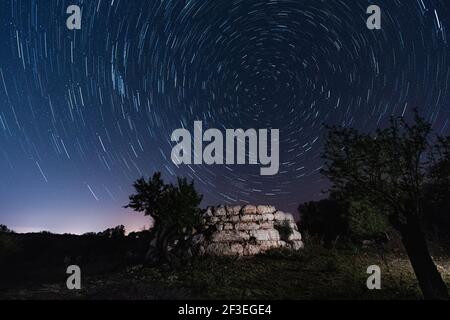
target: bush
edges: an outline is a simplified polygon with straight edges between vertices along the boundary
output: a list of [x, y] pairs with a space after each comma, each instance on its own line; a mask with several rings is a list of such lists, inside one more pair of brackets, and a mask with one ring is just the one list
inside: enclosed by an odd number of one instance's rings
[[310, 202], [300, 205], [298, 210], [301, 217], [299, 226], [302, 233], [306, 233], [310, 236], [319, 238], [327, 243], [334, 241], [340, 236], [348, 233], [348, 227], [345, 218], [343, 207], [335, 200], [328, 199], [315, 202]]
[[305, 234], [314, 239], [318, 239], [326, 244], [337, 241], [339, 238], [357, 242], [364, 240], [375, 240], [380, 238], [384, 238], [384, 234], [388, 233], [391, 229], [385, 215], [373, 207], [367, 202], [363, 200], [349, 200], [343, 201], [335, 199], [327, 199], [316, 202], [311, 202], [304, 204], [299, 207], [299, 211], [301, 218], [299, 227], [303, 234]]
[[353, 201], [348, 204], [347, 215], [347, 219], [349, 235], [356, 240], [375, 239], [390, 231], [390, 227], [385, 215], [384, 215], [364, 201]]
[[11, 235], [4, 233], [0, 233], [0, 266], [2, 265], [6, 265], [7, 262], [16, 254], [20, 251], [20, 246], [16, 238], [15, 238]]

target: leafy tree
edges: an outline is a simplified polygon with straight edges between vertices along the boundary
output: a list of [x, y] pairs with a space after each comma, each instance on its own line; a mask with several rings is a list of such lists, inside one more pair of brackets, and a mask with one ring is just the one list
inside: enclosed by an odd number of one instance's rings
[[430, 173], [430, 179], [426, 187], [425, 192], [426, 207], [428, 215], [425, 218], [428, 228], [437, 233], [439, 241], [446, 240], [448, 245], [448, 241], [450, 238], [449, 229], [450, 231], [450, 137], [445, 138], [439, 138], [437, 143], [430, 157], [431, 168]]
[[153, 226], [152, 231], [153, 245], [148, 254], [148, 259], [160, 262], [167, 262], [173, 265], [178, 263], [189, 254], [189, 242], [193, 234], [195, 229], [200, 224], [201, 211], [198, 207], [202, 200], [202, 196], [198, 194], [194, 187], [194, 182], [188, 183], [185, 178], [178, 178], [176, 185], [164, 183], [161, 177], [161, 173], [155, 173], [151, 179], [146, 180], [142, 178], [136, 181], [134, 185], [136, 193], [129, 197], [130, 201], [126, 207], [153, 217]]
[[314, 202], [310, 202], [300, 205], [298, 210], [301, 216], [299, 228], [305, 233], [320, 239], [327, 245], [334, 243], [339, 239], [359, 242], [362, 240], [369, 240], [386, 239], [386, 235], [390, 230], [387, 220], [384, 216], [379, 214], [378, 210], [365, 200], [356, 200], [333, 194], [330, 198]]
[[122, 225], [120, 225], [113, 228], [109, 228], [103, 231], [98, 234], [99, 236], [104, 237], [110, 239], [121, 239], [125, 238], [125, 232], [126, 234], [125, 227]]
[[5, 225], [0, 224], [0, 233], [13, 233], [15, 232], [11, 230]]
[[301, 218], [299, 227], [302, 232], [318, 238], [326, 244], [330, 244], [331, 242], [335, 242], [337, 238], [347, 233], [348, 231], [348, 227], [345, 218], [345, 214], [342, 205], [334, 199], [325, 199], [318, 201], [305, 203], [299, 206], [298, 210], [300, 214]]
[[[378, 208], [380, 213], [386, 214], [391, 225], [399, 232], [424, 296], [427, 299], [449, 299], [448, 290], [430, 255], [427, 242], [421, 224], [424, 212], [423, 207], [426, 186], [429, 181], [432, 163], [427, 155], [433, 154], [432, 149], [429, 144], [429, 138], [432, 126], [416, 113], [415, 118], [415, 123], [411, 125], [402, 117], [392, 119], [390, 126], [384, 129], [378, 129], [374, 135], [363, 133], [351, 128], [329, 127], [329, 132], [323, 156], [325, 160], [323, 172], [333, 183], [332, 190], [357, 199], [367, 199], [371, 205]], [[436, 161], [442, 164], [442, 159]]]

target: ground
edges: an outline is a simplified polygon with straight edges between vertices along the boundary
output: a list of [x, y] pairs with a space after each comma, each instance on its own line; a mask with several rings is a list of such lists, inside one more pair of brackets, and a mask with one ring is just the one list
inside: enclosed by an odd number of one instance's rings
[[[82, 290], [70, 291], [66, 289], [65, 281], [47, 284], [36, 284], [6, 290], [0, 293], [0, 298], [19, 299], [195, 299], [375, 299], [421, 299], [422, 297], [407, 257], [400, 253], [381, 254], [381, 251], [374, 249], [327, 249], [320, 247], [311, 247], [298, 252], [276, 251], [260, 256], [248, 258], [209, 258], [197, 259], [190, 264], [176, 271], [165, 271], [160, 268], [151, 268], [140, 265], [131, 266], [121, 271], [101, 275], [82, 277]], [[382, 290], [368, 290], [366, 286], [367, 277], [366, 270], [369, 265], [379, 265], [382, 271]], [[443, 254], [434, 257], [439, 270], [450, 288], [450, 257]]]

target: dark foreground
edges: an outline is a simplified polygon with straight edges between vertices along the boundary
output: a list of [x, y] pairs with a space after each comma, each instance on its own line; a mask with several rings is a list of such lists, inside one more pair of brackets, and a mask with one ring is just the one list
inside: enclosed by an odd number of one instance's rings
[[[321, 247], [311, 247], [297, 253], [278, 251], [252, 258], [211, 258], [199, 259], [177, 271], [169, 271], [162, 268], [146, 268], [139, 264], [103, 274], [82, 276], [82, 289], [77, 291], [69, 291], [63, 279], [45, 284], [31, 283], [5, 289], [0, 292], [0, 299], [308, 299], [421, 299], [422, 297], [407, 257], [400, 253], [391, 253], [387, 254], [375, 249], [325, 249]], [[366, 286], [367, 277], [366, 270], [369, 265], [377, 265], [382, 269], [381, 285], [383, 290], [368, 290]], [[450, 287], [450, 257], [443, 254], [434, 257], [439, 270]]]

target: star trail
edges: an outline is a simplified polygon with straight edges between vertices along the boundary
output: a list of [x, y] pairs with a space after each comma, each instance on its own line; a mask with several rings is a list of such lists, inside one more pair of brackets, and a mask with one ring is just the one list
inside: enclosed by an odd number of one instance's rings
[[[194, 180], [200, 193], [204, 194], [204, 205], [234, 203], [268, 203], [294, 213], [299, 203], [320, 198], [328, 183], [319, 175], [322, 164], [321, 155], [326, 123], [372, 130], [385, 124], [392, 115], [409, 115], [415, 107], [431, 122], [437, 133], [448, 134], [450, 110], [448, 89], [450, 78], [450, 4], [445, 0], [328, 0], [210, 0], [200, 1], [164, 0], [107, 0], [71, 1], [2, 0], [0, 11], [0, 222], [20, 231], [47, 229], [58, 232], [84, 232], [121, 224], [135, 230], [147, 223], [147, 219], [122, 208], [132, 190], [132, 181], [160, 170], [169, 182], [181, 175]], [[169, 156], [174, 145], [169, 136], [177, 127], [192, 130], [194, 121], [202, 121], [205, 128], [280, 129], [280, 170], [275, 176], [260, 176], [258, 167], [247, 165], [175, 165]], [[381, 8], [382, 30], [368, 30], [366, 8], [374, 3]], [[68, 30], [66, 8], [77, 4], [82, 10], [81, 30]]]

